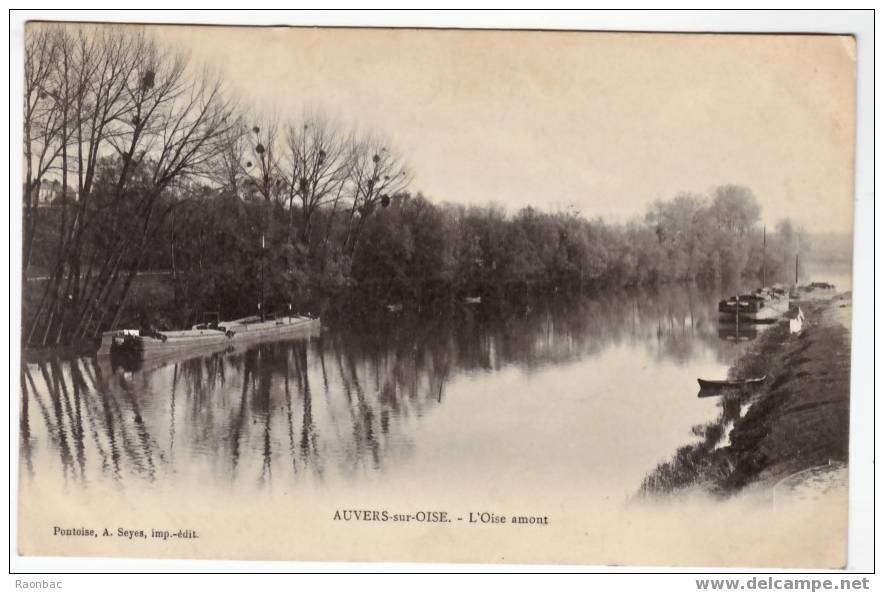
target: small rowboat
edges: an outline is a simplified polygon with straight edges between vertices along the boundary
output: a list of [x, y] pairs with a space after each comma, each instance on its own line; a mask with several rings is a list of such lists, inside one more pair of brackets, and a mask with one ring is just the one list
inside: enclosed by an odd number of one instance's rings
[[697, 378], [700, 386], [698, 397], [702, 398], [707, 397], [713, 397], [733, 393], [739, 393], [745, 388], [759, 385], [765, 381], [766, 376], [739, 380], [706, 380]]
[[767, 377], [765, 376], [738, 380], [715, 380], [697, 379], [701, 389], [732, 388], [757, 385], [763, 383]]

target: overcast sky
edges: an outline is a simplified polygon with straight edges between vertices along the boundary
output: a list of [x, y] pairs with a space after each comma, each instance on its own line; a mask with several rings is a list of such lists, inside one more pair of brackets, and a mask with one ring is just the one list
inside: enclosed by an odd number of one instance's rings
[[318, 108], [349, 125], [383, 133], [406, 157], [415, 178], [412, 187], [434, 200], [474, 204], [499, 203], [513, 211], [527, 204], [549, 209], [575, 204], [585, 215], [620, 223], [643, 213], [648, 203], [685, 191], [707, 193], [717, 184], [734, 183], [749, 186], [759, 198], [767, 224], [789, 215], [810, 230], [848, 232], [852, 230], [855, 52], [851, 38], [800, 36], [677, 35], [585, 33], [191, 27], [157, 28], [158, 37], [186, 48], [197, 62], [205, 62], [220, 72], [241, 101], [286, 118], [300, 116], [305, 107]]

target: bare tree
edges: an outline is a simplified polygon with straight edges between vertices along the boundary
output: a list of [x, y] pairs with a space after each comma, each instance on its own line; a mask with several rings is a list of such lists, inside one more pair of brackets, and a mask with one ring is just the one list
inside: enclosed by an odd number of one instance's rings
[[[62, 215], [59, 253], [54, 270], [27, 331], [28, 344], [69, 342], [96, 334], [114, 297], [118, 303], [112, 318], [118, 318], [150, 237], [174, 205], [163, 203], [164, 192], [181, 177], [208, 175], [210, 164], [223, 149], [233, 110], [221, 92], [221, 84], [204, 72], [192, 73], [184, 55], [166, 50], [139, 30], [116, 28], [60, 28], [59, 64], [50, 95], [55, 97], [60, 121], [59, 139], [63, 188], [69, 171], [76, 171], [78, 197], [72, 218]], [[92, 192], [100, 164], [109, 160], [115, 163], [113, 188], [97, 202]], [[105, 247], [85, 254], [87, 232], [103, 232]]]
[[209, 177], [222, 191], [226, 191], [238, 198], [242, 197], [241, 192], [245, 183], [249, 178], [244, 165], [248, 160], [246, 154], [248, 141], [247, 134], [247, 128], [241, 115], [228, 128], [223, 139], [223, 148], [215, 162], [215, 167]]
[[251, 189], [255, 191], [268, 204], [280, 198], [283, 194], [284, 181], [280, 175], [279, 164], [279, 125], [274, 117], [260, 119], [253, 118], [258, 122], [241, 135], [243, 152], [239, 163], [242, 173], [246, 176]]
[[401, 157], [386, 147], [384, 142], [373, 136], [368, 136], [362, 139], [352, 142], [348, 158], [348, 186], [351, 200], [344, 246], [351, 256], [355, 250], [359, 236], [366, 220], [378, 206], [386, 207], [393, 195], [404, 190], [410, 181], [410, 176]]
[[[139, 228], [134, 236], [126, 234], [121, 252], [129, 261], [111, 326], [116, 324], [134, 279], [140, 266], [149, 240], [175, 206], [175, 201], [164, 205], [161, 199], [169, 188], [179, 179], [190, 177], [209, 177], [215, 167], [214, 162], [225, 150], [225, 142], [234, 118], [232, 104], [223, 96], [221, 81], [204, 72], [192, 77], [187, 76], [186, 65], [181, 55], [163, 55], [152, 68], [145, 69], [140, 78], [142, 86], [155, 85], [158, 89], [147, 105], [157, 108], [148, 113], [148, 121], [142, 130], [143, 138], [139, 138], [138, 128], [141, 124], [134, 119], [127, 152], [123, 153], [123, 166], [130, 162], [144, 167], [147, 175], [147, 184], [137, 205]], [[124, 199], [125, 182], [120, 184], [117, 199]], [[112, 280], [102, 293], [109, 296], [115, 286]], [[111, 278], [116, 278], [121, 259], [119, 257]]]
[[308, 115], [302, 123], [288, 126], [284, 173], [289, 212], [289, 236], [293, 235], [294, 207], [296, 199], [301, 211], [301, 241], [309, 248], [314, 218], [320, 208], [331, 205], [333, 216], [342, 197], [348, 176], [349, 164], [347, 160], [349, 153], [347, 141], [333, 122], [321, 115]]
[[24, 126], [23, 143], [25, 166], [25, 179], [23, 200], [24, 212], [23, 237], [23, 269], [27, 269], [30, 263], [34, 232], [37, 222], [39, 191], [45, 176], [54, 165], [61, 148], [57, 138], [58, 128], [58, 117], [57, 102], [48, 92], [58, 53], [59, 33], [53, 29], [41, 28], [35, 30], [29, 29], [25, 45], [24, 86]]
[[[87, 29], [63, 25], [42, 25], [56, 37], [56, 64], [44, 92], [55, 102], [57, 112], [61, 183], [65, 197], [58, 232], [59, 249], [56, 261], [27, 334], [27, 341], [32, 344], [36, 339], [34, 333], [41, 321], [43, 330], [38, 343], [57, 342], [60, 338], [66, 310], [77, 307], [80, 282], [80, 265], [83, 233], [89, 221], [91, 191], [97, 165], [112, 129], [113, 122], [129, 108], [123, 94], [136, 51], [132, 51], [138, 38], [113, 29]], [[77, 199], [70, 217], [66, 213], [71, 201], [67, 195], [68, 177], [73, 171], [77, 179]], [[55, 337], [50, 339], [49, 330], [57, 326]], [[27, 31], [39, 35], [41, 29]]]

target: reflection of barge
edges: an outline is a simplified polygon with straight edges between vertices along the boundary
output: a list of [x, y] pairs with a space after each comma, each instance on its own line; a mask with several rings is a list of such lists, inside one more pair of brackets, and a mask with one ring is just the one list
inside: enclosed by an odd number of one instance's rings
[[142, 358], [183, 353], [195, 350], [249, 342], [277, 339], [299, 334], [321, 327], [319, 318], [295, 316], [288, 316], [262, 321], [257, 316], [226, 322], [209, 323], [196, 325], [189, 330], [171, 331], [137, 330], [118, 330], [104, 333], [98, 355], [117, 354]]
[[761, 331], [758, 325], [753, 323], [749, 323], [741, 325], [733, 323], [726, 323], [726, 319], [723, 317], [719, 324], [718, 331], [719, 338], [723, 340], [734, 341], [748, 341], [756, 339]]

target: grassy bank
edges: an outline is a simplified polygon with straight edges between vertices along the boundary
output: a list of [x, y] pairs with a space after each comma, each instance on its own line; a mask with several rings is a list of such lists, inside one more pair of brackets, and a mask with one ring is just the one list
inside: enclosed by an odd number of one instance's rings
[[730, 370], [730, 378], [767, 376], [763, 387], [723, 397], [720, 416], [712, 423], [693, 428], [700, 441], [679, 449], [671, 460], [661, 464], [644, 479], [640, 494], [664, 494], [696, 487], [722, 496], [733, 493], [749, 485], [771, 485], [793, 473], [834, 462], [846, 462], [848, 457], [850, 353], [850, 293], [833, 297], [802, 301], [800, 305], [806, 317], [802, 332], [791, 335], [787, 324], [781, 323], [764, 332]]

